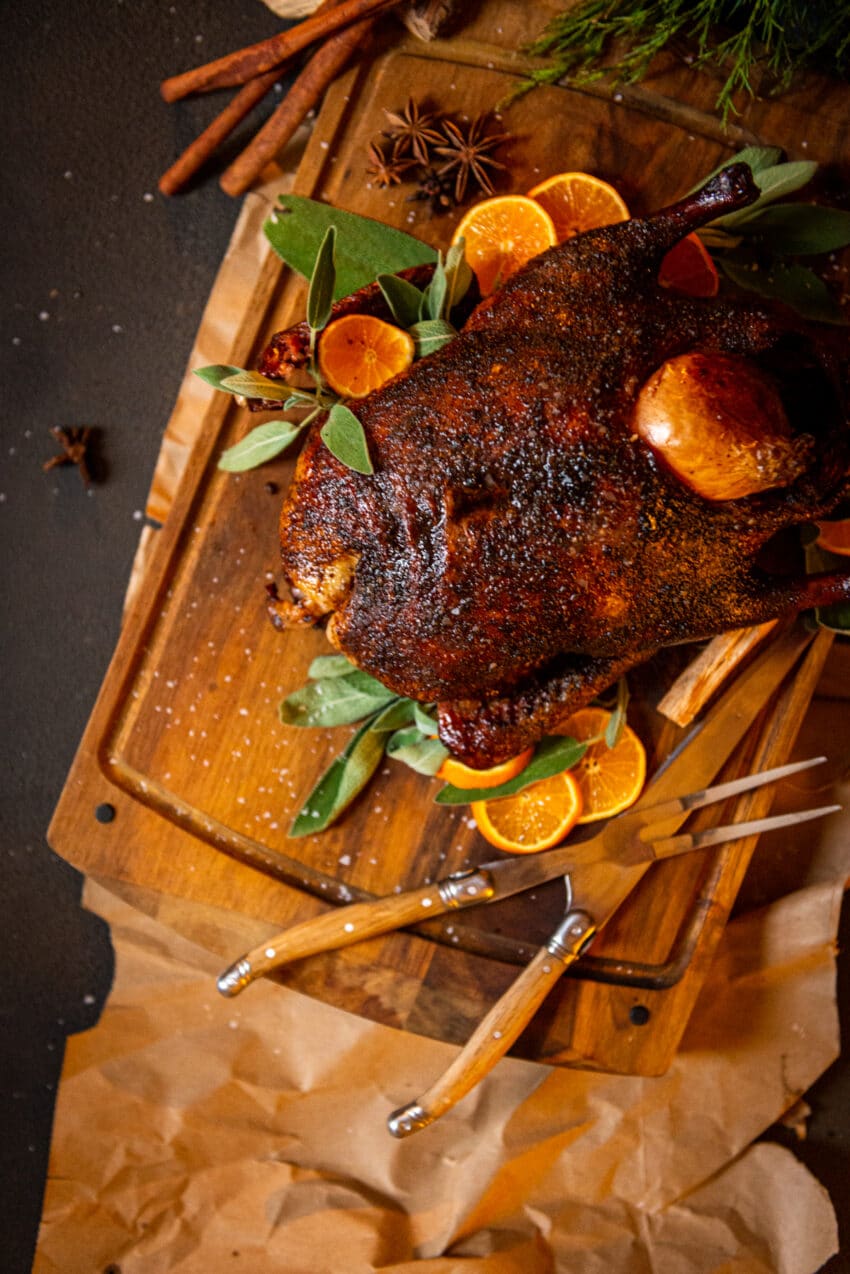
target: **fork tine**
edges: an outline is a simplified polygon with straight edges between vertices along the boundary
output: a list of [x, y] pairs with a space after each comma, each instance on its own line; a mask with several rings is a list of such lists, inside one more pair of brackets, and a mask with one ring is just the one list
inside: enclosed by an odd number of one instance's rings
[[652, 849], [654, 858], [663, 859], [693, 850], [744, 838], [771, 830], [795, 825], [840, 811], [843, 807], [836, 804], [814, 809], [791, 812], [714, 828], [709, 828], [659, 839], [646, 846]]
[[643, 825], [640, 835], [642, 840], [652, 840], [651, 825], [658, 824], [682, 813], [692, 811], [746, 792], [822, 763], [828, 758], [819, 756], [773, 768], [726, 782], [649, 807], [636, 810], [635, 814]]

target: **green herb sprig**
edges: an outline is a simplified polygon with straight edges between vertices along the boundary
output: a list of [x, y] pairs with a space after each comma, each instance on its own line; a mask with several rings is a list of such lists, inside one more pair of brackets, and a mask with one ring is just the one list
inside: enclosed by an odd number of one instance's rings
[[644, 77], [654, 56], [672, 44], [684, 43], [690, 51], [689, 62], [697, 68], [720, 67], [726, 74], [714, 105], [724, 121], [737, 110], [734, 97], [740, 93], [752, 96], [756, 89], [756, 74], [764, 71], [775, 92], [786, 90], [797, 73], [811, 67], [823, 68], [844, 79], [850, 75], [850, 11], [845, 4], [806, 6], [791, 0], [696, 0], [587, 0], [556, 16], [527, 50], [531, 55], [552, 58], [547, 65], [533, 69], [520, 90], [570, 77], [577, 83], [589, 83], [606, 76], [618, 83], [634, 83]]
[[215, 388], [237, 395], [281, 401], [283, 409], [307, 408], [307, 414], [298, 421], [284, 420], [270, 421], [256, 427], [220, 457], [218, 468], [238, 473], [253, 468], [281, 454], [320, 413], [327, 412], [329, 416], [322, 428], [322, 438], [329, 450], [343, 463], [360, 473], [371, 474], [373, 469], [363, 428], [355, 414], [341, 403], [324, 382], [319, 372], [316, 359], [317, 337], [330, 320], [336, 287], [335, 251], [337, 232], [335, 225], [327, 226], [317, 249], [310, 276], [306, 312], [309, 335], [309, 370], [314, 386], [311, 390], [296, 389], [257, 372], [224, 365], [216, 365], [198, 369], [195, 374]]
[[417, 238], [376, 221], [303, 196], [286, 194], [279, 196], [278, 205], [264, 224], [264, 233], [271, 247], [288, 266], [306, 278], [311, 279], [320, 247], [329, 229], [333, 227], [338, 233], [334, 300], [341, 299], [372, 283], [381, 272], [396, 274], [410, 267], [435, 262], [438, 256], [435, 250]]
[[[722, 274], [739, 287], [783, 302], [808, 319], [838, 325], [847, 323], [846, 315], [818, 274], [808, 265], [796, 260], [828, 253], [850, 245], [850, 212], [807, 202], [776, 202], [806, 186], [816, 174], [818, 165], [810, 161], [782, 161], [780, 149], [773, 147], [747, 147], [736, 154], [734, 162], [747, 162], [761, 194], [749, 207], [719, 217], [697, 232]], [[734, 161], [727, 160], [707, 176], [711, 177]]]
[[458, 335], [450, 320], [453, 310], [463, 299], [472, 283], [473, 273], [464, 256], [464, 239], [450, 247], [445, 258], [439, 252], [431, 280], [425, 289], [418, 289], [407, 281], [391, 275], [379, 274], [377, 280], [389, 308], [397, 323], [408, 330], [413, 337], [417, 358], [433, 353]]
[[[228, 365], [214, 365], [196, 369], [196, 375], [215, 388], [234, 395], [280, 402], [282, 410], [307, 409], [301, 420], [272, 420], [256, 427], [219, 457], [219, 469], [242, 473], [282, 454], [320, 413], [328, 412], [320, 435], [333, 456], [352, 470], [367, 475], [375, 472], [359, 417], [323, 382], [316, 359], [317, 337], [330, 321], [334, 300], [377, 280], [395, 321], [413, 335], [416, 358], [431, 354], [458, 335], [449, 318], [466, 293], [474, 276], [464, 257], [463, 241], [451, 247], [445, 258], [414, 238], [374, 221], [303, 197], [281, 196], [287, 234], [281, 234], [279, 220], [270, 219], [265, 228], [269, 241], [282, 258], [309, 278], [306, 317], [309, 330], [309, 372], [314, 383], [313, 389], [298, 389], [254, 371]], [[387, 270], [403, 268], [434, 261], [434, 272], [426, 288], [420, 289]], [[348, 236], [343, 247], [338, 246], [339, 227]]]
[[372, 676], [354, 667], [345, 657], [332, 655], [316, 658], [308, 669], [308, 682], [281, 702], [278, 715], [284, 724], [301, 727], [332, 727], [358, 723], [358, 727], [345, 747], [319, 779], [292, 824], [288, 835], [298, 837], [322, 831], [336, 821], [367, 785], [386, 755], [403, 762], [421, 774], [434, 775], [449, 752], [436, 737], [436, 723], [426, 708], [410, 699], [395, 695]]
[[482, 800], [492, 800], [514, 795], [530, 785], [574, 767], [587, 751], [589, 744], [567, 736], [544, 737], [537, 746], [530, 762], [520, 774], [500, 785], [488, 788], [460, 788], [447, 783], [437, 794], [434, 801], [441, 805], [463, 805]]
[[[420, 774], [433, 778], [450, 753], [437, 736], [437, 721], [432, 707], [394, 694], [372, 676], [356, 668], [342, 655], [316, 657], [308, 668], [308, 681], [280, 703], [279, 719], [289, 726], [323, 728], [357, 724], [355, 733], [319, 779], [291, 825], [289, 836], [298, 837], [322, 831], [335, 822], [361, 793], [378, 768], [384, 756], [403, 763]], [[514, 795], [532, 784], [576, 766], [592, 743], [604, 738], [608, 747], [614, 747], [624, 729], [629, 698], [625, 677], [617, 683], [615, 703], [603, 737], [580, 742], [568, 736], [544, 737], [536, 748], [530, 763], [520, 774], [498, 786], [485, 789], [463, 789], [446, 782], [434, 798], [437, 804], [453, 806]]]

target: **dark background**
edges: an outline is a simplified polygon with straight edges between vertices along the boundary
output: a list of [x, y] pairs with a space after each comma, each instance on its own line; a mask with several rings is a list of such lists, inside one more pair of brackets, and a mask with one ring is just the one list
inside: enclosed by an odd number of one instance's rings
[[[110, 988], [112, 949], [104, 924], [80, 908], [80, 877], [48, 849], [44, 835], [118, 635], [123, 597], [140, 532], [148, 485], [202, 311], [240, 207], [219, 190], [215, 175], [269, 111], [259, 107], [217, 163], [185, 194], [169, 201], [157, 194], [157, 178], [224, 104], [213, 96], [166, 107], [157, 93], [160, 79], [273, 33], [281, 24], [258, 0], [131, 0], [7, 3], [2, 6], [2, 240], [4, 292], [0, 346], [3, 392], [0, 494], [4, 679], [0, 741], [2, 887], [0, 891], [0, 1189], [0, 1269], [6, 1274], [30, 1271], [40, 1211], [54, 1104], [66, 1036], [94, 1025]], [[845, 1063], [835, 1065], [808, 1097], [814, 1112], [805, 1143], [782, 1129], [768, 1135], [793, 1147], [829, 1190], [840, 1212], [845, 1252], [850, 1249], [850, 1080]], [[51, 426], [93, 426], [95, 482], [88, 491], [70, 465], [44, 474], [42, 464], [56, 451]], [[846, 960], [841, 971], [840, 1000], [849, 1018]], [[840, 1256], [825, 1267], [832, 1274], [850, 1269]]]

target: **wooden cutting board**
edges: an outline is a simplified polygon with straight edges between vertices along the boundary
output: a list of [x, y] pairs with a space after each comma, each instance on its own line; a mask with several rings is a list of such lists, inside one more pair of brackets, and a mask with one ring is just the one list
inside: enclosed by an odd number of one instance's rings
[[[237, 477], [216, 471], [216, 456], [254, 423], [244, 410], [187, 375], [174, 415], [202, 418], [184, 478], [123, 633], [51, 825], [49, 837], [55, 851], [230, 960], [277, 929], [343, 902], [409, 887], [493, 857], [465, 811], [434, 806], [437, 784], [389, 761], [355, 807], [334, 828], [311, 838], [288, 840], [287, 827], [312, 785], [349, 736], [349, 730], [303, 732], [281, 726], [275, 710], [280, 699], [303, 683], [312, 657], [328, 650], [322, 634], [275, 632], [265, 614], [265, 585], [275, 576], [278, 502], [293, 469], [289, 458]], [[755, 102], [727, 137], [709, 111], [717, 85], [670, 59], [645, 86], [615, 95], [553, 87], [534, 92], [504, 111], [510, 174], [504, 188], [522, 192], [551, 172], [589, 170], [617, 184], [634, 214], [646, 212], [680, 195], [739, 144], [754, 139], [786, 146], [790, 156], [836, 162], [845, 151], [849, 93], [817, 81], [779, 103]], [[660, 865], [649, 873], [573, 979], [565, 980], [514, 1050], [520, 1055], [644, 1074], [662, 1072], [672, 1057], [753, 847]], [[368, 185], [366, 146], [411, 93], [448, 111], [474, 115], [498, 105], [518, 82], [515, 49], [555, 7], [501, 2], [481, 4], [456, 38], [423, 46], [387, 27], [373, 54], [329, 93], [296, 180], [295, 190], [398, 225], [440, 247], [449, 240], [456, 219], [430, 219], [425, 206]], [[563, 889], [553, 886], [443, 928], [438, 940], [420, 933], [398, 934], [294, 965], [279, 976], [285, 984], [381, 1022], [459, 1043], [553, 926], [563, 907]], [[303, 316], [304, 288], [265, 248], [258, 231], [248, 288], [238, 289], [238, 310], [206, 360], [250, 366], [273, 332]], [[634, 680], [634, 722], [645, 736], [654, 766], [679, 737], [654, 714], [653, 704], [686, 659], [680, 650], [658, 658]], [[819, 641], [805, 675], [787, 685], [771, 754], [788, 752], [829, 643]], [[608, 984], [624, 965], [644, 970], [621, 985]], [[748, 764], [756, 735], [738, 759]], [[217, 291], [233, 280], [224, 270]]]

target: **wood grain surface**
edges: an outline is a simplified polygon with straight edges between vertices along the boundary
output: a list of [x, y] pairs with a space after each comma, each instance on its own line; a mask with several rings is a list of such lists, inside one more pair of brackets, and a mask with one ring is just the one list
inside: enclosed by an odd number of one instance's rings
[[[302, 684], [312, 658], [328, 649], [321, 633], [277, 633], [265, 614], [265, 585], [275, 574], [278, 506], [294, 462], [285, 458], [238, 477], [216, 471], [217, 455], [256, 422], [244, 409], [187, 378], [175, 411], [197, 411], [203, 423], [176, 500], [123, 633], [51, 826], [50, 843], [64, 858], [217, 951], [225, 934], [236, 942], [223, 964], [284, 926], [321, 913], [327, 906], [411, 888], [494, 856], [463, 810], [434, 806], [436, 784], [391, 761], [340, 824], [313, 838], [287, 839], [288, 825], [318, 776], [347, 739], [349, 730], [299, 732], [278, 723], [277, 701]], [[636, 215], [672, 201], [745, 140], [783, 145], [791, 156], [834, 165], [847, 154], [850, 93], [812, 80], [779, 102], [755, 101], [726, 134], [710, 111], [717, 85], [670, 57], [640, 89], [579, 92], [556, 86], [536, 91], [504, 110], [503, 126], [511, 133], [505, 189], [522, 192], [552, 172], [582, 168], [615, 183]], [[594, 948], [594, 954], [556, 988], [513, 1051], [549, 1061], [656, 1075], [670, 1064], [753, 848], [751, 844], [653, 867]], [[490, 1], [478, 5], [457, 36], [423, 45], [388, 28], [374, 58], [350, 71], [329, 93], [296, 180], [295, 190], [398, 225], [440, 247], [449, 241], [457, 217], [431, 219], [424, 205], [369, 187], [366, 146], [411, 92], [450, 112], [471, 115], [496, 107], [518, 83], [517, 44], [541, 26], [550, 7]], [[462, 1042], [557, 922], [564, 890], [548, 888], [442, 926], [438, 939], [407, 931], [299, 962], [278, 976], [286, 985], [386, 1024]], [[275, 330], [302, 317], [305, 289], [269, 252], [259, 248], [251, 287], [208, 360], [249, 366]], [[787, 757], [828, 643], [820, 641], [804, 674], [791, 683], [730, 768], [749, 765], [757, 753], [775, 764]], [[654, 705], [689, 660], [679, 649], [660, 656], [634, 678], [633, 722], [648, 743], [652, 769], [682, 735], [655, 712]], [[588, 979], [605, 974], [607, 959], [665, 968], [690, 933], [687, 958], [668, 989], [649, 990]], [[636, 1028], [629, 1013], [638, 1001], [651, 1009], [647, 1024]], [[96, 810], [107, 803], [115, 812], [111, 822], [98, 821]]]

